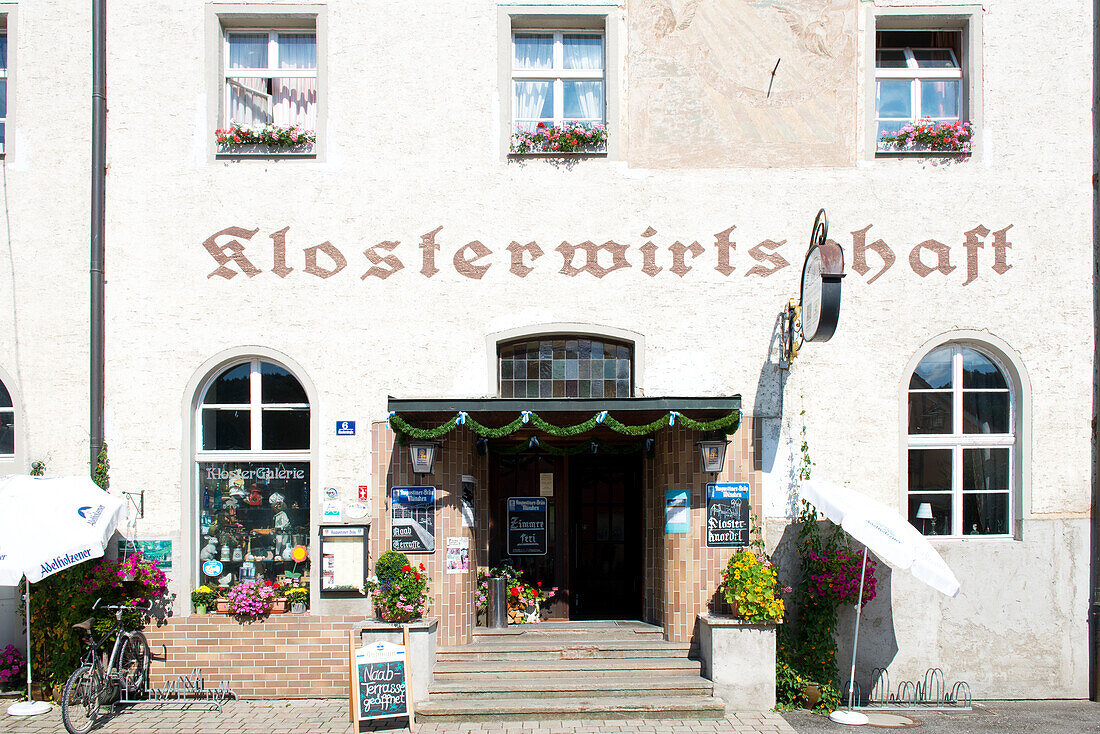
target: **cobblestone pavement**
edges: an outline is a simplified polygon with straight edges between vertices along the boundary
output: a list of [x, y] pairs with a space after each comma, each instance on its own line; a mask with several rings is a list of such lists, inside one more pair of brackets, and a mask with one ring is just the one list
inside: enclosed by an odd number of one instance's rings
[[[160, 732], [178, 734], [354, 734], [354, 729], [347, 719], [347, 703], [343, 700], [294, 700], [264, 701], [250, 700], [227, 703], [221, 716], [207, 707], [194, 706], [185, 710], [175, 707], [158, 708], [155, 704], [141, 704], [129, 707], [103, 720], [93, 732], [105, 734], [151, 734]], [[657, 720], [529, 721], [498, 721], [474, 723], [418, 723], [417, 734], [583, 734], [590, 732], [657, 734], [795, 734], [795, 730], [776, 712], [735, 714], [725, 719], [702, 721]], [[49, 714], [30, 718], [19, 718], [0, 713], [0, 734], [15, 733], [39, 734], [64, 732], [59, 709], [55, 707]], [[361, 723], [361, 732], [409, 732], [405, 719]], [[0, 702], [0, 712], [6, 712], [9, 701]]]

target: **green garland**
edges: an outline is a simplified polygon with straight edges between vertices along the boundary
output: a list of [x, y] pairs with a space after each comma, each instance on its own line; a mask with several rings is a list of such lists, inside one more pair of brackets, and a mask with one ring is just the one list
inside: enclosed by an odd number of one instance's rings
[[527, 424], [546, 434], [559, 438], [577, 436], [602, 425], [623, 435], [642, 436], [675, 425], [677, 421], [687, 428], [698, 431], [721, 431], [727, 435], [737, 432], [741, 419], [741, 410], [735, 410], [727, 415], [711, 421], [697, 421], [674, 411], [647, 424], [633, 426], [622, 423], [605, 411], [600, 411], [584, 422], [569, 426], [558, 426], [548, 422], [533, 411], [524, 411], [513, 421], [498, 428], [492, 428], [480, 423], [470, 415], [461, 411], [444, 423], [434, 428], [424, 429], [415, 428], [396, 413], [390, 412], [387, 423], [398, 434], [422, 440], [439, 438], [463, 424], [480, 437], [494, 439], [503, 438], [513, 434]]

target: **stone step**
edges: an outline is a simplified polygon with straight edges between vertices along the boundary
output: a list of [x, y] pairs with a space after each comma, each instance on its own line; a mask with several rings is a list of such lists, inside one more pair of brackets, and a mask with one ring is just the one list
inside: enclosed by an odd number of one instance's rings
[[698, 675], [654, 676], [642, 679], [635, 677], [610, 677], [600, 674], [582, 676], [546, 676], [512, 675], [489, 679], [454, 681], [434, 681], [429, 688], [431, 700], [471, 699], [507, 699], [519, 697], [572, 698], [583, 696], [592, 698], [644, 696], [655, 697], [712, 696], [714, 684]]
[[526, 698], [454, 700], [437, 700], [434, 696], [416, 706], [415, 715], [420, 721], [463, 722], [502, 720], [518, 721], [531, 720], [623, 719], [712, 719], [725, 717], [725, 708], [722, 699], [711, 696], [684, 696], [552, 698], [541, 697]]
[[688, 657], [692, 647], [686, 643], [671, 643], [660, 640], [594, 640], [581, 644], [563, 643], [559, 641], [546, 640], [521, 642], [478, 642], [467, 645], [439, 648], [437, 652], [437, 662], [468, 660], [513, 660], [582, 659]]
[[545, 622], [540, 624], [512, 625], [502, 629], [475, 628], [473, 642], [487, 642], [513, 640], [544, 640], [567, 641], [580, 639], [597, 640], [626, 640], [649, 639], [664, 640], [664, 633], [661, 627], [640, 622], [628, 621], [610, 621], [606, 622]]
[[492, 677], [515, 674], [528, 675], [581, 675], [591, 672], [599, 672], [620, 677], [629, 676], [641, 677], [659, 675], [701, 674], [701, 665], [700, 661], [679, 657], [658, 657], [654, 658], [594, 658], [527, 660], [484, 660], [470, 659], [453, 661], [437, 662], [433, 672], [436, 680]]

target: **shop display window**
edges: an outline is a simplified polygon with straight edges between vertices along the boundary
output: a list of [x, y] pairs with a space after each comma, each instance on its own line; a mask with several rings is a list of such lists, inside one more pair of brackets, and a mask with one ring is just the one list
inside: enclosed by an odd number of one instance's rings
[[300, 545], [308, 551], [310, 543], [310, 466], [308, 462], [200, 462], [198, 466], [201, 503], [199, 522], [200, 539], [199, 562], [204, 569], [217, 569], [220, 563], [220, 572], [204, 577], [204, 582], [224, 586], [247, 580], [256, 580], [300, 584], [309, 579], [309, 560], [294, 561], [293, 549]]

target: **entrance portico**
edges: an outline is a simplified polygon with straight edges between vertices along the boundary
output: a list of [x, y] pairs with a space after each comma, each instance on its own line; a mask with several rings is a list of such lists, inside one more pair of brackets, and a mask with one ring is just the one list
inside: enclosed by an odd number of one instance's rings
[[[694, 634], [697, 614], [711, 607], [720, 572], [733, 549], [706, 546], [706, 486], [708, 482], [747, 482], [752, 513], [760, 515], [760, 473], [755, 464], [752, 440], [742, 424], [739, 396], [718, 398], [389, 400], [391, 421], [373, 426], [374, 490], [378, 498], [371, 536], [372, 559], [389, 549], [392, 523], [389, 490], [401, 486], [435, 486], [434, 536], [441, 552], [409, 556], [416, 563], [424, 562], [432, 579], [433, 614], [440, 618], [440, 645], [468, 644], [476, 622], [477, 570], [509, 560], [532, 580], [560, 589], [547, 611], [552, 620], [633, 619], [659, 625], [669, 641], [688, 642]], [[546, 554], [508, 554], [506, 504], [509, 497], [545, 498], [547, 522]], [[405, 443], [409, 437], [436, 440], [440, 445], [432, 475], [413, 475]], [[703, 471], [696, 442], [715, 433], [731, 435], [723, 469], [715, 475]], [[665, 531], [666, 491], [687, 492], [689, 521], [686, 531]], [[469, 573], [445, 572], [447, 539], [469, 539]]]

